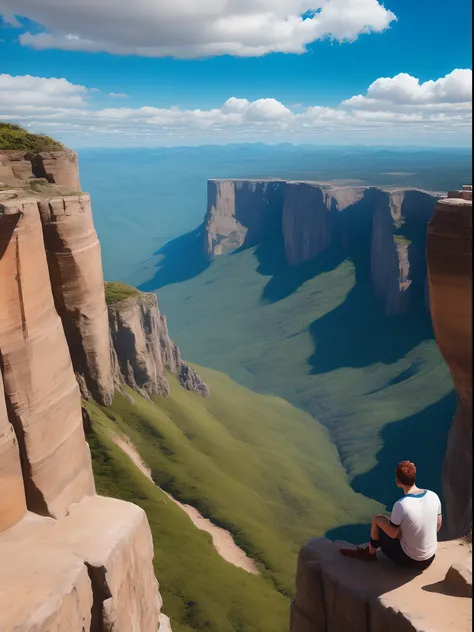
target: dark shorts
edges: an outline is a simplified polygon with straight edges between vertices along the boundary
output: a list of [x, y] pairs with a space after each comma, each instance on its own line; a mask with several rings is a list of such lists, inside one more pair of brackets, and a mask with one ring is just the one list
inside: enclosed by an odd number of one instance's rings
[[429, 567], [433, 561], [435, 557], [434, 555], [427, 560], [420, 561], [410, 558], [403, 550], [399, 539], [390, 538], [383, 530], [379, 528], [379, 539], [380, 547], [385, 556], [397, 565], [406, 568], [417, 569], [421, 571]]

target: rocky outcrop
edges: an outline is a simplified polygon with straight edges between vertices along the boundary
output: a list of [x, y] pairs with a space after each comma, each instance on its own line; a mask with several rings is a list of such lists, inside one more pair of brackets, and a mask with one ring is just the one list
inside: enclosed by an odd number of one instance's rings
[[466, 534], [472, 529], [472, 190], [468, 186], [462, 191], [453, 191], [437, 203], [433, 217], [429, 224], [427, 242], [427, 257], [431, 314], [438, 346], [451, 372], [458, 398], [458, 407], [450, 429], [443, 473], [443, 488], [446, 506], [445, 532], [447, 536], [454, 537]]
[[435, 560], [426, 572], [417, 574], [397, 567], [379, 552], [377, 563], [371, 564], [343, 557], [339, 552], [342, 542], [331, 542], [324, 538], [315, 538], [302, 548], [299, 557], [296, 584], [296, 596], [291, 607], [290, 632], [428, 632], [469, 632], [472, 628], [471, 600], [462, 595], [450, 577], [450, 567], [454, 564], [472, 566], [471, 550], [464, 544], [458, 541], [446, 542], [439, 545]]
[[42, 152], [34, 154], [30, 152], [21, 150], [0, 150], [0, 181], [7, 185], [17, 187], [24, 187], [33, 178], [44, 178], [50, 183], [58, 185], [77, 192], [81, 190], [79, 178], [77, 154], [70, 150]]
[[165, 370], [175, 374], [182, 385], [188, 390], [197, 392], [203, 396], [209, 396], [209, 389], [190, 366], [182, 361], [179, 350], [169, 336], [165, 317], [160, 314], [156, 294], [140, 292], [138, 296], [133, 296], [109, 305], [109, 323], [113, 348], [116, 383], [123, 382], [146, 397], [156, 394], [167, 396], [170, 390], [165, 374]]
[[[425, 246], [427, 225], [432, 213], [438, 195], [416, 190], [385, 190], [356, 186], [331, 186], [308, 182], [220, 180], [209, 180], [208, 185], [208, 208], [204, 223], [204, 253], [208, 257], [259, 244], [276, 237], [283, 245], [284, 256], [289, 266], [298, 266], [314, 258], [331, 247], [350, 252], [367, 247], [366, 257], [370, 260], [370, 273], [373, 290], [388, 314], [399, 314], [407, 311], [415, 301], [423, 301], [426, 284]], [[355, 222], [361, 225], [354, 229]]]
[[44, 240], [56, 309], [62, 320], [75, 372], [85, 384], [86, 388], [81, 390], [85, 396], [88, 390], [99, 403], [107, 405], [112, 402], [114, 387], [112, 378], [107, 309], [105, 301], [104, 284], [101, 261], [100, 245], [94, 227], [89, 194], [40, 200], [39, 205], [43, 229]]

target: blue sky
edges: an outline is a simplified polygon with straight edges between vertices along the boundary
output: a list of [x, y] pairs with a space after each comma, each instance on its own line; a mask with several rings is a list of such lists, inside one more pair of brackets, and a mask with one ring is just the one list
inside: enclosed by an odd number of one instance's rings
[[[471, 1], [453, 0], [448, 4], [433, 0], [319, 0], [174, 0], [174, 11], [167, 0], [139, 0], [134, 4], [120, 0], [84, 0], [74, 9], [67, 0], [0, 0], [0, 13], [4, 20], [0, 50], [2, 79], [0, 83], [0, 117], [29, 125], [32, 130], [58, 135], [74, 145], [151, 145], [248, 140], [339, 143], [343, 141], [384, 144], [393, 140], [423, 145], [470, 144], [470, 113], [468, 87], [471, 65]], [[222, 111], [222, 105], [232, 97], [237, 99]], [[47, 83], [52, 78], [64, 79], [66, 83]], [[423, 83], [447, 78], [434, 86]], [[38, 79], [25, 81], [26, 74]], [[359, 102], [347, 100], [361, 95]], [[392, 83], [380, 84], [385, 77]]]

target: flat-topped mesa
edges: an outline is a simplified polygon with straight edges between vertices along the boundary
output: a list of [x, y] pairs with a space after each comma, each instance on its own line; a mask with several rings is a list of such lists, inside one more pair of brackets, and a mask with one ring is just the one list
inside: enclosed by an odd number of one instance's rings
[[89, 392], [99, 403], [107, 405], [112, 402], [114, 387], [112, 377], [107, 308], [105, 300], [100, 244], [94, 227], [89, 194], [84, 194], [79, 196], [58, 197], [39, 201], [45, 246], [56, 309], [62, 320], [75, 372], [82, 387], [83, 396], [87, 397]]
[[6, 150], [0, 149], [0, 181], [7, 185], [17, 187], [23, 187], [28, 184], [29, 180], [36, 178], [45, 178], [48, 182], [77, 192], [81, 190], [78, 167], [78, 158], [76, 153], [68, 149], [53, 151], [34, 152], [22, 150]]
[[89, 451], [83, 432], [79, 390], [74, 374], [62, 324], [54, 306], [37, 199], [9, 200], [0, 204], [0, 223], [2, 227], [0, 257], [0, 343], [1, 365], [9, 420], [15, 431], [19, 446], [28, 509], [36, 513], [60, 518], [66, 514], [71, 504], [94, 492], [94, 486]]
[[388, 314], [398, 314], [406, 312], [414, 302], [426, 303], [426, 267], [425, 254], [426, 228], [439, 195], [414, 189], [399, 190], [347, 185], [271, 180], [209, 180], [208, 185], [208, 205], [204, 225], [204, 252], [207, 258], [273, 240], [272, 248], [282, 248], [288, 266], [299, 266], [331, 248], [354, 255], [369, 272], [373, 291]]
[[472, 528], [472, 186], [464, 186], [462, 191], [449, 191], [448, 197], [438, 201], [433, 217], [428, 226], [427, 245], [427, 257], [431, 314], [437, 343], [443, 356], [451, 371], [458, 398], [458, 407], [450, 429], [443, 471], [443, 485], [446, 507], [445, 529], [447, 537], [456, 537], [468, 533]]

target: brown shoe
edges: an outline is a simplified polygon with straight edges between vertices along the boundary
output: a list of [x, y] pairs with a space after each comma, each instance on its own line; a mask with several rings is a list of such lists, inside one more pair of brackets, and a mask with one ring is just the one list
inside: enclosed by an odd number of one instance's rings
[[345, 556], [365, 561], [372, 562], [377, 561], [376, 553], [371, 553], [368, 547], [359, 547], [355, 548], [341, 548], [340, 553]]

